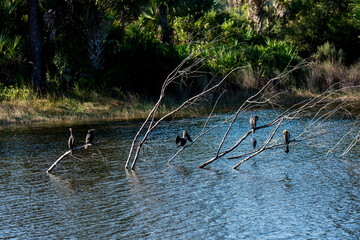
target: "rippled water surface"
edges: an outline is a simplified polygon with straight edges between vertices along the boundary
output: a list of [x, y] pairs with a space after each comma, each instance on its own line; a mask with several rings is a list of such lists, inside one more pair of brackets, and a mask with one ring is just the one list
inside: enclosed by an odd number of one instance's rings
[[[124, 167], [131, 141], [142, 122], [109, 122], [72, 125], [78, 144], [82, 144], [88, 128], [95, 128], [98, 145], [85, 150], [75, 151], [73, 156], [67, 156], [53, 169], [52, 174], [46, 174], [47, 168], [67, 150], [68, 125], [54, 125], [8, 128], [0, 130], [0, 239], [360, 239], [360, 171], [359, 146], [355, 147], [354, 151], [342, 158], [337, 158], [339, 151], [326, 157], [326, 152], [335, 145], [352, 120], [333, 119], [323, 125], [325, 129], [335, 129], [336, 131], [312, 141], [306, 141], [290, 146], [290, 153], [285, 154], [283, 148], [269, 150], [244, 163], [236, 170], [231, 169], [240, 159], [231, 160], [224, 158], [216, 161], [203, 170], [196, 167], [212, 157], [226, 127], [217, 128], [181, 153], [167, 166], [167, 161], [178, 150], [174, 142], [174, 137], [186, 128], [194, 139], [202, 130], [206, 118], [168, 120], [151, 134], [138, 161], [136, 171], [125, 171]], [[228, 147], [248, 130], [248, 119], [253, 113], [243, 115], [235, 124], [223, 149]], [[284, 124], [293, 136], [308, 123], [306, 118]], [[233, 156], [251, 150], [250, 137], [228, 156]], [[276, 115], [274, 111], [255, 112], [264, 123]], [[254, 135], [258, 140], [258, 145], [265, 141], [269, 130], [259, 130]], [[219, 115], [207, 124], [211, 126], [225, 119], [226, 115]], [[281, 139], [282, 128], [275, 139]]]

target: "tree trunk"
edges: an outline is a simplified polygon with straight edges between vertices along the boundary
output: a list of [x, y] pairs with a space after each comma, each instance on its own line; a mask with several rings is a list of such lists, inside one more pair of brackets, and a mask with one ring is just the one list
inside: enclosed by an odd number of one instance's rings
[[251, 9], [250, 10], [250, 15], [254, 22], [255, 22], [258, 34], [259, 33], [261, 33], [263, 31], [264, 27], [264, 20], [266, 12], [263, 9], [265, 5], [265, 0], [251, 0], [249, 1]]
[[44, 91], [44, 87], [42, 75], [42, 62], [41, 43], [40, 45], [41, 40], [39, 27], [38, 20], [39, 7], [38, 6], [38, 0], [28, 0], [28, 11], [29, 33], [29, 41], [30, 53], [31, 75], [32, 85], [35, 90], [41, 93]]
[[161, 22], [161, 39], [163, 43], [168, 43], [170, 42], [170, 38], [169, 33], [167, 21], [167, 11], [166, 6], [163, 2], [159, 7], [159, 11]]

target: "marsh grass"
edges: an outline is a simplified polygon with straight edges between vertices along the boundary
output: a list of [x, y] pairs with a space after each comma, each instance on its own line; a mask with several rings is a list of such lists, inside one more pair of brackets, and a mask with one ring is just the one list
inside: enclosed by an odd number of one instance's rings
[[[44, 97], [38, 97], [34, 94], [30, 93], [27, 99], [21, 98], [9, 98], [0, 102], [0, 124], [12, 124], [46, 122], [66, 122], [83, 121], [106, 120], [125, 120], [142, 119], [146, 117], [154, 104], [151, 100], [141, 99], [138, 95], [128, 94], [122, 100], [114, 98], [105, 97], [94, 93], [90, 96], [69, 94], [66, 96], [59, 96], [55, 94], [49, 94]], [[200, 103], [193, 106], [179, 113], [176, 117], [182, 117], [197, 116], [208, 110], [208, 105]], [[166, 103], [159, 108], [159, 116], [170, 111], [176, 105], [173, 100]]]

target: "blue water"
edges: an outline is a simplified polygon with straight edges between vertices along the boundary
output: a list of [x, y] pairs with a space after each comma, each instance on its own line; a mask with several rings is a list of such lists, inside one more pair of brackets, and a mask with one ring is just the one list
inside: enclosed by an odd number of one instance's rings
[[[353, 120], [337, 118], [326, 121], [321, 127], [325, 130], [336, 130], [316, 139], [301, 142], [290, 146], [290, 151], [287, 155], [282, 148], [268, 150], [245, 162], [236, 170], [231, 168], [242, 159], [222, 158], [202, 169], [196, 167], [213, 157], [226, 126], [219, 127], [182, 152], [168, 166], [167, 162], [179, 148], [175, 146], [174, 139], [185, 128], [194, 139], [201, 132], [206, 118], [171, 120], [164, 122], [150, 135], [134, 171], [123, 170], [132, 139], [142, 122], [98, 122], [72, 125], [79, 146], [85, 139], [87, 129], [95, 127], [97, 145], [84, 150], [75, 151], [73, 156], [67, 156], [52, 170], [52, 174], [45, 174], [49, 166], [67, 150], [68, 125], [40, 125], [29, 127], [11, 127], [0, 129], [0, 200], [0, 239], [360, 239], [360, 154], [358, 145], [345, 157], [337, 158], [351, 141], [351, 134], [326, 157], [327, 152], [340, 140], [341, 134], [347, 131]], [[222, 150], [227, 149], [249, 129], [248, 122], [249, 116], [256, 114], [260, 117], [259, 123], [265, 123], [277, 114], [273, 111], [247, 112], [236, 121]], [[273, 140], [282, 141], [282, 130], [286, 128], [294, 138], [311, 119], [298, 119], [283, 123]], [[271, 129], [262, 129], [251, 135], [229, 156], [251, 151], [250, 138], [256, 136], [259, 148], [266, 139]], [[224, 120], [229, 115], [218, 115], [208, 122], [212, 126]]]

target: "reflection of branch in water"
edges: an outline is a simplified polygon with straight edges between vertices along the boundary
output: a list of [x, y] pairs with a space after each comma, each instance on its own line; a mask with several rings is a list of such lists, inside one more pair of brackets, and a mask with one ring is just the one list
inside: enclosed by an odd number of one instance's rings
[[139, 187], [141, 184], [141, 182], [139, 176], [134, 170], [130, 169], [131, 170], [125, 169], [126, 179], [127, 177], [128, 181], [133, 188], [135, 189], [139, 189]]
[[[98, 152], [98, 154], [99, 154], [101, 159], [103, 163], [107, 164], [108, 162], [106, 158], [104, 157], [99, 149], [95, 147], [95, 148]], [[97, 156], [96, 152], [95, 154], [94, 152], [92, 155], [92, 158], [96, 160], [95, 156]]]
[[47, 172], [47, 176], [48, 175], [50, 180], [54, 185], [57, 190], [61, 190], [61, 191], [71, 195], [74, 194], [74, 184], [73, 179], [64, 179], [53, 174], [49, 172]]

